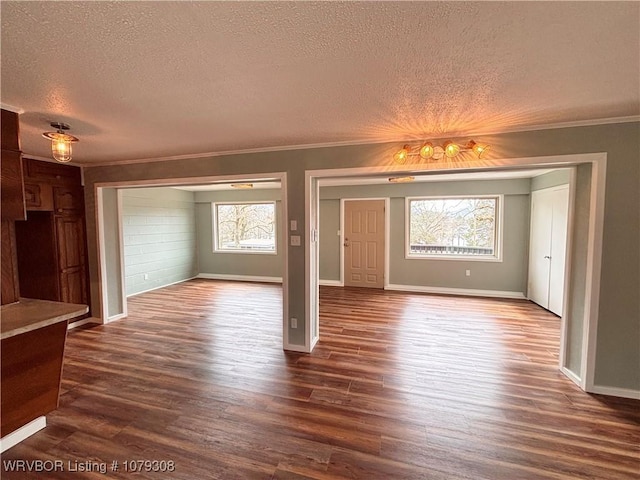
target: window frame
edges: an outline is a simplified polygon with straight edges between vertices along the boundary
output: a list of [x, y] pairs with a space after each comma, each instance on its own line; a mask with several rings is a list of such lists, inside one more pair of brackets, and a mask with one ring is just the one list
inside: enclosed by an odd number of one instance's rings
[[[471, 194], [469, 195], [444, 195], [422, 196], [405, 197], [405, 259], [412, 260], [430, 260], [463, 261], [503, 262], [503, 230], [504, 194], [483, 194], [477, 195]], [[410, 246], [411, 213], [410, 208], [412, 201], [423, 200], [469, 199], [485, 199], [492, 198], [496, 200], [496, 207], [494, 231], [494, 255], [462, 255], [440, 254], [419, 254], [411, 253]]]
[[[233, 254], [266, 255], [278, 255], [278, 210], [276, 201], [231, 201], [217, 202], [211, 202], [212, 212], [212, 253]], [[218, 229], [218, 205], [252, 205], [250, 204], [267, 205], [273, 205], [274, 213], [274, 250], [221, 249], [219, 246]]]

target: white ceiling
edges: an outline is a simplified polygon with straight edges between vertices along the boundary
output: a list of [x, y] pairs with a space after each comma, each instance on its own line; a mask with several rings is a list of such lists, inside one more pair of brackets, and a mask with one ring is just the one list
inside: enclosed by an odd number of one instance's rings
[[24, 110], [21, 120], [23, 152], [48, 158], [50, 144], [40, 136], [51, 120], [68, 122], [81, 141], [74, 147], [74, 160], [82, 164], [318, 144], [371, 142], [513, 130], [567, 122], [581, 122], [633, 116], [640, 114], [640, 2], [13, 2], [1, 1], [1, 102]]

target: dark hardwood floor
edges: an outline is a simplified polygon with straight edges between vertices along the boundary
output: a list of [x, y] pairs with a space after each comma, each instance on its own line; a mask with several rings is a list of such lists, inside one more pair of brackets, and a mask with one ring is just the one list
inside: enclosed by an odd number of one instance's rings
[[[640, 402], [585, 394], [558, 371], [559, 319], [530, 302], [438, 296], [328, 287], [321, 288], [321, 341], [311, 355], [282, 352], [281, 286], [194, 280], [130, 298], [128, 318], [108, 325], [71, 331], [68, 337], [60, 408], [48, 416], [48, 427], [3, 454], [2, 478], [61, 478], [282, 479], [638, 479], [640, 470]], [[69, 462], [107, 462], [108, 472], [7, 472], [4, 462], [17, 459], [63, 460], [66, 470]], [[133, 473], [124, 471], [124, 460], [175, 461], [175, 471]], [[120, 462], [118, 471], [110, 471], [113, 460]]]

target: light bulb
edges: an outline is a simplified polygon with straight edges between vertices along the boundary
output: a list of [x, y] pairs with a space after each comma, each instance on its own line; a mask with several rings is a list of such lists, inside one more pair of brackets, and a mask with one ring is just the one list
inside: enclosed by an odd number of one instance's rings
[[72, 157], [72, 147], [71, 142], [66, 141], [63, 139], [53, 139], [52, 142], [52, 152], [53, 158], [57, 161], [62, 163], [66, 163], [70, 161]]
[[460, 146], [450, 141], [447, 141], [443, 146], [445, 155], [449, 158], [452, 158], [459, 154], [460, 150]]
[[482, 158], [483, 155], [490, 149], [490, 145], [481, 145], [476, 143], [475, 141], [471, 140], [469, 143], [469, 148], [471, 148], [478, 158]]
[[410, 145], [406, 145], [401, 149], [395, 153], [393, 157], [395, 162], [399, 164], [404, 164], [406, 161], [408, 157], [410, 149]]
[[434, 154], [434, 148], [432, 144], [433, 143], [427, 142], [421, 147], [420, 152], [420, 157], [426, 160], [431, 158]]
[[68, 130], [69, 126], [65, 124], [57, 122], [52, 122], [51, 126], [58, 129], [56, 132], [46, 132], [41, 135], [51, 141], [51, 149], [53, 157], [57, 162], [66, 163], [72, 160], [72, 143], [78, 141], [78, 139], [71, 135], [64, 133], [64, 130]]

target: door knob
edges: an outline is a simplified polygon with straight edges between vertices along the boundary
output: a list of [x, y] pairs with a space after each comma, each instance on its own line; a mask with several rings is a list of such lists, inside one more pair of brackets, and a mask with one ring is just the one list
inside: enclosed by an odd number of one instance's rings
[[549, 256], [544, 256], [545, 259], [551, 259], [551, 257]]

